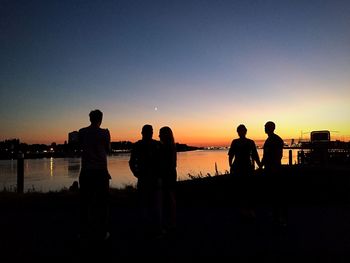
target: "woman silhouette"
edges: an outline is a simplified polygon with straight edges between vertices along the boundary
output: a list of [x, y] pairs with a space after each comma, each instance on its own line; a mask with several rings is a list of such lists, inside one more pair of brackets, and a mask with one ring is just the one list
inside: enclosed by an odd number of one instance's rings
[[165, 231], [171, 231], [175, 229], [176, 225], [176, 202], [175, 191], [177, 176], [176, 166], [177, 164], [177, 155], [175, 142], [172, 130], [166, 126], [161, 128], [159, 132], [159, 136], [161, 144], [161, 161], [160, 165], [162, 177], [162, 186], [163, 208], [162, 206], [163, 216], [162, 220], [163, 222], [163, 227]]

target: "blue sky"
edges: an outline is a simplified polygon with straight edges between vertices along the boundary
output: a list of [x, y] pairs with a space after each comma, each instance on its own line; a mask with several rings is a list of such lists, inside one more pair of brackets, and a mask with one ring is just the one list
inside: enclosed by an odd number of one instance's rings
[[236, 135], [235, 129], [242, 122], [248, 127], [248, 136], [257, 139], [264, 139], [263, 125], [268, 120], [275, 120], [278, 132], [285, 138], [297, 138], [301, 132], [322, 129], [336, 130], [339, 138], [350, 138], [350, 1], [143, 1], [2, 1], [0, 3], [0, 117], [2, 124], [0, 128], [0, 139], [17, 138], [30, 143], [55, 141], [60, 143], [67, 139], [67, 133], [88, 125], [88, 112], [99, 107], [104, 113], [103, 126], [109, 128], [114, 140], [135, 140], [139, 138], [141, 126], [150, 122], [156, 130], [165, 125], [171, 126], [179, 142], [199, 144], [226, 144]]

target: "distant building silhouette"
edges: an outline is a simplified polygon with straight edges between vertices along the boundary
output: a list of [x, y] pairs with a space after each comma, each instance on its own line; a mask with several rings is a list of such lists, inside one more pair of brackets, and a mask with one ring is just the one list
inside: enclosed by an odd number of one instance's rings
[[77, 144], [79, 141], [79, 135], [78, 131], [73, 131], [69, 133], [68, 136], [68, 144]]

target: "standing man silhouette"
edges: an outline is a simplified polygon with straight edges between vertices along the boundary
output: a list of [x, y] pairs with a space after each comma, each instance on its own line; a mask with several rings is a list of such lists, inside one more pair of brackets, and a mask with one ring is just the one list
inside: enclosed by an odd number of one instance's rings
[[109, 130], [100, 128], [102, 122], [103, 114], [100, 110], [97, 109], [90, 112], [89, 114], [91, 125], [79, 130], [79, 142], [82, 150], [81, 163], [81, 169], [79, 178], [81, 203], [80, 212], [81, 232], [80, 234], [82, 238], [93, 239], [108, 239], [110, 235], [109, 230], [109, 206], [108, 202], [109, 196], [109, 185], [110, 175], [107, 166], [107, 155], [110, 150], [110, 135]]
[[283, 190], [281, 184], [281, 170], [282, 166], [281, 162], [283, 155], [283, 149], [284, 143], [280, 136], [274, 133], [276, 127], [274, 122], [268, 121], [265, 125], [265, 132], [268, 136], [264, 144], [263, 148], [263, 152], [262, 165], [264, 168], [266, 175], [269, 176], [273, 183], [272, 186], [274, 189], [275, 196], [274, 197], [273, 218], [274, 222], [280, 226], [286, 226], [287, 211], [284, 205], [282, 205], [281, 201], [283, 194]]
[[161, 210], [161, 177], [159, 164], [160, 158], [160, 142], [153, 139], [153, 126], [147, 124], [142, 127], [141, 135], [142, 133], [142, 139], [136, 142], [133, 146], [129, 161], [129, 166], [132, 172], [137, 179], [137, 188], [139, 196], [139, 199], [142, 210], [142, 215], [144, 227], [147, 235], [154, 236], [162, 235], [161, 218], [162, 211]]
[[254, 167], [255, 161], [260, 168], [261, 165], [260, 160], [255, 143], [253, 140], [246, 138], [247, 130], [246, 126], [242, 124], [237, 127], [237, 131], [239, 138], [232, 141], [228, 154], [228, 158], [229, 162], [231, 176], [238, 176], [242, 178], [240, 180], [244, 185], [245, 192], [240, 195], [245, 207], [241, 208], [241, 216], [243, 220], [255, 220], [255, 213], [248, 203], [249, 203], [250, 196], [255, 194], [247, 190], [252, 186], [248, 185], [249, 179], [248, 177], [252, 176], [254, 172]]
[[253, 140], [246, 138], [247, 130], [246, 126], [242, 124], [237, 127], [237, 131], [239, 138], [232, 141], [228, 154], [229, 158], [230, 173], [234, 175], [243, 176], [252, 176], [254, 169], [254, 163], [255, 161], [260, 168], [261, 165], [260, 160], [255, 143]]
[[262, 165], [264, 166], [265, 170], [268, 175], [276, 175], [280, 172], [281, 166], [281, 160], [283, 156], [283, 147], [284, 143], [280, 136], [274, 133], [275, 127], [275, 123], [271, 121], [267, 121], [265, 125], [265, 132], [268, 136], [268, 137], [265, 142], [263, 148], [263, 152]]

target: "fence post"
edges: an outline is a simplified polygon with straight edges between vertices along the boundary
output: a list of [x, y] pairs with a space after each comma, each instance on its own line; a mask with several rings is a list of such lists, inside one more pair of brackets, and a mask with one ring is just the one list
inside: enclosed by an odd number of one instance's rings
[[24, 155], [23, 153], [19, 153], [18, 155], [17, 162], [17, 193], [23, 193], [24, 189]]
[[292, 155], [292, 151], [290, 148], [289, 153], [289, 165], [292, 165], [293, 164]]

